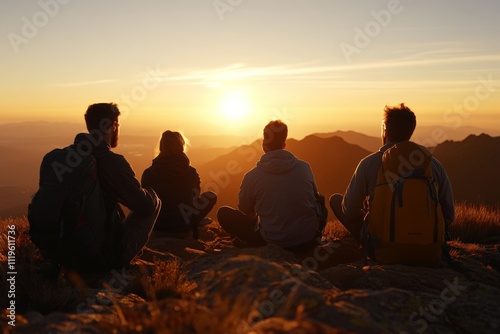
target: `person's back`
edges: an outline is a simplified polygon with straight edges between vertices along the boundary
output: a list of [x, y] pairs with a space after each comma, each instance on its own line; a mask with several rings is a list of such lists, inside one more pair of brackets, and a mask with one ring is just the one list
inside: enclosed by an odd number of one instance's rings
[[261, 158], [256, 167], [247, 173], [244, 177], [239, 196], [239, 210], [245, 213], [256, 212], [259, 217], [261, 234], [266, 241], [285, 247], [294, 246], [308, 241], [314, 238], [319, 228], [316, 209], [317, 205], [314, 195], [316, 191], [314, 178], [309, 164], [296, 158], [291, 152], [281, 149], [267, 152]]
[[208, 192], [201, 194], [200, 178], [195, 168], [191, 166], [189, 159], [184, 152], [185, 146], [185, 139], [179, 132], [165, 131], [160, 140], [160, 152], [153, 160], [152, 165], [145, 170], [142, 176], [141, 182], [143, 187], [150, 187], [156, 191], [163, 204], [154, 229], [156, 231], [177, 233], [192, 230], [200, 222], [213, 207], [216, 202], [216, 194], [212, 192]]
[[[386, 107], [384, 111], [384, 120], [382, 126], [382, 137], [383, 145], [380, 150], [369, 155], [360, 161], [344, 195], [334, 193], [330, 198], [330, 205], [335, 215], [351, 234], [355, 240], [361, 243], [366, 230], [362, 230], [366, 214], [370, 212], [375, 193], [375, 189], [379, 186], [378, 179], [384, 153], [399, 143], [409, 142], [416, 125], [416, 119], [414, 113], [403, 104], [396, 107]], [[438, 200], [444, 218], [445, 230], [451, 224], [454, 218], [454, 205], [451, 185], [444, 169], [437, 159], [432, 157], [430, 163], [431, 175], [437, 184]], [[401, 162], [401, 168], [405, 166], [405, 162]]]
[[[70, 245], [58, 251], [67, 253], [63, 265], [72, 268], [84, 271], [98, 271], [127, 266], [130, 262], [142, 249], [147, 242], [160, 208], [161, 203], [152, 189], [145, 189], [141, 187], [131, 167], [124, 157], [110, 150], [118, 145], [119, 133], [119, 126], [118, 119], [120, 112], [115, 104], [102, 103], [89, 106], [85, 115], [85, 119], [89, 133], [82, 133], [77, 135], [73, 144], [75, 149], [69, 151], [68, 155], [59, 168], [61, 174], [70, 173], [80, 165], [86, 155], [95, 157], [97, 177], [104, 204], [107, 226], [102, 230], [105, 235], [105, 240], [97, 253], [90, 257], [83, 258], [78, 256], [79, 250]], [[129, 209], [130, 213], [126, 218], [119, 205], [120, 203]], [[51, 254], [45, 253], [46, 257], [52, 260], [60, 258], [59, 254]], [[81, 210], [94, 210], [90, 207], [85, 207]], [[79, 224], [87, 224], [90, 222], [80, 221]]]
[[263, 149], [265, 153], [255, 167], [245, 175], [240, 188], [238, 210], [227, 207], [221, 207], [218, 212], [218, 219], [222, 228], [232, 235], [255, 245], [263, 245], [267, 243], [272, 243], [288, 249], [298, 249], [307, 248], [317, 244], [316, 238], [320, 235], [326, 223], [327, 210], [324, 206], [324, 198], [318, 193], [311, 167], [305, 162], [298, 159], [290, 152], [285, 150], [287, 133], [287, 126], [280, 121], [272, 121], [264, 129]]

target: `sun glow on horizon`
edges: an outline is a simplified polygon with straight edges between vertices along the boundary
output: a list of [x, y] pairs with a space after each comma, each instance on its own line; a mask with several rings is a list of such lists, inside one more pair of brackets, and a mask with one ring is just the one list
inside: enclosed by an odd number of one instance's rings
[[235, 122], [238, 121], [242, 121], [249, 113], [250, 109], [250, 105], [247, 97], [245, 93], [241, 91], [228, 91], [223, 97], [220, 107], [220, 111], [223, 117], [228, 120]]

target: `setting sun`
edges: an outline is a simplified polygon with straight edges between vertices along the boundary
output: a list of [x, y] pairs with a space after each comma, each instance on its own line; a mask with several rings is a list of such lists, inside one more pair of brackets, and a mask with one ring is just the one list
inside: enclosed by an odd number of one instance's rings
[[221, 112], [223, 116], [227, 119], [235, 121], [239, 121], [243, 119], [247, 115], [249, 111], [249, 104], [246, 96], [243, 92], [239, 91], [232, 91], [225, 94], [222, 101], [221, 106]]

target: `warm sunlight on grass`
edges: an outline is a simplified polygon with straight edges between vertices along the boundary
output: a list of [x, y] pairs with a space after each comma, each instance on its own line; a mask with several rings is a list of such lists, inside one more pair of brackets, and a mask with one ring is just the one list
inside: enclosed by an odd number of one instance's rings
[[[199, 294], [197, 282], [188, 277], [189, 268], [176, 259], [167, 261], [155, 259], [153, 265], [136, 269], [130, 273], [137, 278], [123, 293], [134, 292], [151, 303], [148, 308], [140, 309], [150, 315], [147, 316], [136, 308], [124, 309], [122, 313], [126, 314], [127, 326], [140, 326], [147, 329], [155, 329], [171, 326], [178, 328], [189, 326], [196, 320], [199, 332], [212, 332], [206, 328], [217, 326], [228, 330], [239, 326], [240, 314], [249, 314], [252, 303], [248, 303], [249, 296], [239, 300], [233, 300], [231, 305], [228, 300], [216, 300], [211, 310], [198, 303]], [[16, 232], [16, 264], [18, 272], [18, 288], [19, 312], [37, 311], [46, 314], [56, 311], [65, 312], [75, 312], [77, 306], [89, 300], [101, 286], [88, 288], [83, 284], [79, 284], [69, 276], [53, 273], [42, 259], [29, 238], [28, 231], [29, 227], [26, 218], [0, 220], [0, 261], [2, 268], [0, 279], [5, 282], [8, 243], [6, 232], [9, 225], [14, 225]], [[455, 241], [449, 242], [456, 248], [466, 248], [470, 251], [481, 253], [487, 247], [486, 243], [497, 243], [500, 238], [500, 208], [459, 203], [457, 207], [457, 219], [451, 227], [452, 236]], [[324, 237], [328, 239], [342, 239], [349, 235], [337, 220], [330, 220], [325, 228]], [[168, 322], [162, 314], [166, 308], [175, 313], [177, 317], [168, 317]], [[0, 293], [6, 296], [6, 285], [0, 285]], [[220, 233], [218, 225], [214, 222], [210, 227]], [[208, 248], [221, 248], [221, 244], [215, 244]], [[454, 253], [456, 258], [461, 251], [455, 249]], [[5, 300], [1, 301], [0, 306], [6, 308]], [[156, 313], [151, 313], [151, 306]]]
[[476, 204], [456, 203], [456, 219], [450, 227], [450, 232], [453, 239], [458, 239], [463, 242], [476, 243], [486, 242], [490, 239], [496, 238], [496, 239], [500, 238], [500, 206], [488, 206]]

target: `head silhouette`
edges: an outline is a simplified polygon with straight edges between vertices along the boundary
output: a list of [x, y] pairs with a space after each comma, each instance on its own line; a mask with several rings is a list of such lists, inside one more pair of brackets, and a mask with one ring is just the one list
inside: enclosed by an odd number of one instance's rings
[[99, 131], [112, 148], [118, 146], [119, 128], [118, 119], [120, 112], [116, 104], [112, 103], [97, 103], [89, 106], [85, 114], [86, 125], [89, 132], [94, 132]]
[[398, 106], [394, 106], [392, 107], [386, 106], [384, 110], [384, 117], [383, 126], [384, 132], [383, 136], [385, 140], [396, 143], [404, 141], [408, 141], [411, 137], [415, 129], [416, 125], [416, 118], [414, 113], [407, 107], [402, 103]]
[[183, 135], [179, 132], [175, 132], [168, 130], [162, 133], [160, 141], [159, 150], [160, 150], [159, 155], [162, 156], [169, 156], [183, 153], [185, 149], [186, 145], [186, 140]]
[[275, 150], [284, 149], [286, 145], [285, 140], [286, 142], [288, 132], [287, 125], [280, 120], [275, 120], [277, 121], [272, 121], [267, 124], [264, 129], [263, 134], [263, 144], [262, 144], [264, 152], [267, 152]]

